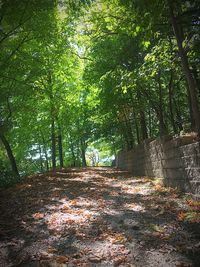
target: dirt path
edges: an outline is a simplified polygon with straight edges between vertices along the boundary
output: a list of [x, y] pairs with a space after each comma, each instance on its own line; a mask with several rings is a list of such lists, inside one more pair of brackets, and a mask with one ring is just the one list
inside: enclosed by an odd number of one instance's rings
[[136, 178], [125, 172], [109, 168], [89, 168], [87, 169], [70, 169], [32, 176], [26, 179], [25, 183], [9, 189], [0, 191], [0, 207], [1, 211], [0, 224], [0, 266], [5, 267], [13, 266], [24, 267], [37, 267], [92, 266], [139, 266], [143, 267], [170, 266], [182, 267], [187, 266], [200, 266], [200, 239], [198, 218], [193, 216], [193, 222], [185, 220], [186, 212], [190, 210], [193, 204], [173, 190], [164, 188], [155, 181], [146, 177]]

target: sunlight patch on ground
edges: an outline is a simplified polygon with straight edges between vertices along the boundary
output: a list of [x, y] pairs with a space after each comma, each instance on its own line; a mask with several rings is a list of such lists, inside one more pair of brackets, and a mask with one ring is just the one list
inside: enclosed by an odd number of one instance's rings
[[141, 206], [143, 205], [133, 203], [131, 204], [125, 204], [123, 207], [129, 210], [136, 211], [144, 212], [145, 211], [145, 207]]
[[[110, 169], [94, 168], [87, 171], [77, 170], [73, 172], [65, 172], [61, 175], [60, 171], [51, 173], [46, 176], [35, 177], [29, 178], [30, 189], [25, 185], [10, 193], [9, 199], [7, 190], [5, 194], [7, 207], [9, 203], [9, 214], [15, 214], [13, 228], [20, 229], [16, 233], [16, 240], [24, 240], [23, 243], [11, 239], [9, 243], [5, 245], [12, 253], [15, 265], [24, 260], [23, 256], [29, 255], [28, 261], [33, 261], [41, 263], [46, 267], [75, 266], [104, 266], [108, 267], [119, 266], [129, 266], [133, 263], [143, 262], [143, 258], [137, 258], [145, 253], [150, 254], [156, 249], [161, 254], [170, 252], [176, 253], [181, 249], [179, 245], [180, 240], [189, 244], [183, 249], [195, 251], [199, 241], [193, 240], [194, 237], [183, 231], [179, 224], [178, 217], [181, 206], [177, 202], [188, 204], [190, 209], [198, 207], [196, 202], [189, 201], [185, 203], [177, 199], [178, 193], [159, 184], [154, 184], [148, 177], [134, 178], [130, 175]], [[9, 261], [11, 256], [10, 252], [3, 258]], [[15, 255], [19, 254], [19, 261], [15, 261]], [[178, 241], [175, 245], [170, 248], [170, 243]], [[11, 222], [7, 221], [7, 226]]]

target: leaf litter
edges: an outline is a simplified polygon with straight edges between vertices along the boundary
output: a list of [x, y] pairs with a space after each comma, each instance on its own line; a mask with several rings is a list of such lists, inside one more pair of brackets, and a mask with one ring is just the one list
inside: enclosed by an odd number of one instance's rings
[[199, 266], [200, 260], [200, 244], [199, 239], [200, 235], [199, 218], [200, 204], [190, 196], [182, 194], [174, 189], [164, 187], [160, 181], [146, 177], [134, 177], [129, 173], [112, 168], [95, 167], [97, 168], [88, 168], [59, 170], [27, 177], [23, 184], [1, 191], [0, 200], [1, 215], [0, 220], [0, 266], [5, 267], [29, 267], [94, 266], [188, 266]]

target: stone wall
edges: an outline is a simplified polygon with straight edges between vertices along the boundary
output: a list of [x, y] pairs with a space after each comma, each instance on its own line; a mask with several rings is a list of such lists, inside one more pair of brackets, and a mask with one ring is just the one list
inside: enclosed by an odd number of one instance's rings
[[192, 136], [182, 136], [184, 137], [173, 138], [169, 138], [158, 139], [151, 141], [148, 140], [134, 148], [134, 150], [127, 151], [123, 151], [119, 152], [116, 161], [116, 166], [122, 169], [131, 171], [134, 175], [139, 176], [144, 176], [142, 175], [153, 177], [163, 178], [164, 184], [168, 186], [176, 187], [183, 191], [187, 192], [191, 192], [197, 196], [200, 194], [200, 142], [194, 142]]

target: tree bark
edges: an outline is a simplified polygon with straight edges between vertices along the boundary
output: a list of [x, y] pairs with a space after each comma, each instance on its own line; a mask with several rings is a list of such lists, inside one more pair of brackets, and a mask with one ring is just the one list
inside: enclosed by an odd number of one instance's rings
[[152, 120], [151, 109], [149, 105], [148, 110], [148, 124], [149, 132], [149, 136], [152, 137]]
[[137, 143], [140, 144], [140, 138], [139, 129], [137, 121], [137, 117], [134, 111], [133, 112], [135, 127], [135, 129], [136, 133]]
[[161, 78], [161, 73], [159, 69], [158, 74], [158, 79], [159, 95], [159, 119], [160, 135], [162, 136], [166, 134], [167, 133], [167, 129], [164, 121], [163, 110], [163, 98], [162, 93]]
[[60, 168], [63, 168], [63, 155], [62, 140], [61, 129], [59, 128], [58, 143], [59, 154]]
[[199, 99], [200, 95], [200, 80], [198, 76], [198, 72], [197, 67], [195, 64], [193, 64], [192, 69], [193, 76], [196, 82], [198, 93], [197, 94]]
[[9, 143], [6, 138], [5, 135], [1, 134], [0, 135], [0, 139], [2, 142], [6, 151], [8, 157], [11, 165], [12, 171], [18, 178], [20, 176], [19, 173], [17, 166], [16, 161], [11, 148]]
[[49, 96], [50, 106], [51, 125], [51, 145], [52, 163], [52, 169], [56, 169], [56, 142], [55, 125], [55, 114], [54, 99], [52, 87], [52, 77], [51, 70], [49, 70], [48, 75]]
[[76, 165], [76, 158], [74, 150], [74, 145], [70, 134], [70, 148], [72, 156], [73, 163], [72, 166], [75, 167]]
[[51, 150], [52, 154], [52, 168], [55, 169], [56, 169], [56, 145], [55, 130], [55, 123], [54, 119], [52, 119], [51, 128], [51, 137], [52, 151]]
[[[196, 127], [195, 126], [195, 120], [193, 111], [192, 102], [190, 91], [188, 85], [187, 86], [187, 99], [189, 108], [190, 122], [190, 127], [192, 131], [194, 131]], [[180, 90], [180, 87], [179, 88]]]
[[[148, 134], [146, 124], [146, 122], [144, 110], [143, 111], [141, 104], [139, 110], [140, 123], [142, 138], [142, 140], [144, 140], [148, 138]], [[139, 104], [141, 101], [141, 93], [139, 89], [137, 89], [137, 98]], [[138, 133], [138, 139], [140, 142], [139, 137], [139, 130]]]
[[87, 166], [85, 152], [85, 143], [81, 138], [81, 152], [82, 162], [82, 166], [85, 167]]
[[170, 75], [170, 79], [168, 87], [168, 92], [169, 102], [170, 118], [171, 123], [173, 130], [174, 134], [175, 133], [177, 132], [177, 128], [175, 122], [173, 108], [173, 98], [172, 94], [173, 78], [173, 71], [171, 68]]
[[40, 157], [40, 171], [43, 172], [43, 164], [42, 151], [41, 146], [42, 145], [38, 144]]
[[140, 111], [140, 122], [142, 135], [142, 139], [144, 140], [148, 138], [148, 135], [146, 123], [145, 115], [144, 111]]
[[134, 138], [132, 129], [130, 121], [128, 117], [127, 116], [126, 108], [124, 106], [123, 108], [123, 113], [124, 121], [126, 126], [126, 130], [128, 141], [128, 147], [129, 145], [128, 149], [132, 149], [134, 145]]
[[179, 131], [182, 131], [183, 129], [183, 123], [181, 115], [181, 112], [179, 107], [175, 99], [174, 98], [174, 103], [176, 115], [176, 121]]
[[187, 55], [185, 50], [183, 47], [183, 38], [181, 32], [181, 28], [180, 24], [177, 23], [177, 19], [174, 14], [174, 12], [173, 1], [169, 0], [168, 1], [169, 9], [171, 21], [174, 33], [177, 43], [183, 69], [187, 81], [191, 99], [192, 109], [194, 117], [195, 123], [195, 128], [199, 136], [200, 134], [200, 113], [198, 104], [197, 93], [197, 87], [195, 83], [195, 80], [190, 69]]
[[121, 134], [121, 142], [123, 145], [125, 141], [126, 145], [127, 150], [128, 149], [130, 148], [128, 135], [126, 129], [126, 125], [124, 126], [125, 123], [123, 123], [125, 122], [120, 119], [122, 118], [117, 117], [118, 119], [118, 123]]
[[48, 171], [49, 170], [49, 166], [48, 157], [46, 146], [45, 139], [42, 132], [41, 131], [41, 135], [43, 144], [43, 149], [45, 156], [46, 170]]

